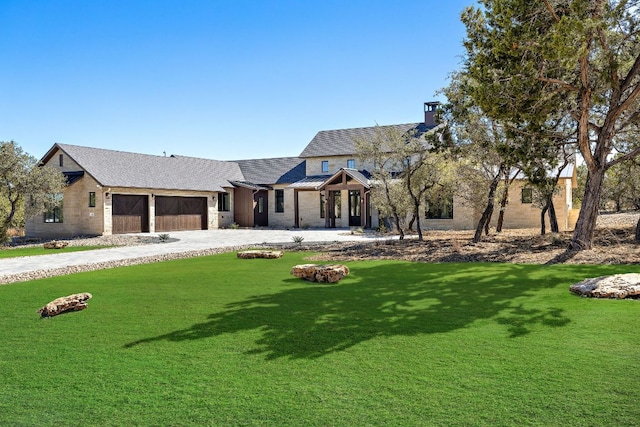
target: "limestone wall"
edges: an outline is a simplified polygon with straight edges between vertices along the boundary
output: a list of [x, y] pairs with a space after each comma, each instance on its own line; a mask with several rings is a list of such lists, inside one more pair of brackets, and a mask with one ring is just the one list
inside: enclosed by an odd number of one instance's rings
[[[372, 171], [374, 166], [370, 163], [364, 163], [355, 155], [343, 156], [310, 157], [306, 159], [306, 172], [307, 176], [318, 175], [330, 175], [335, 173], [342, 168], [347, 168], [348, 160], [354, 160], [355, 164], [355, 169]], [[322, 172], [322, 161], [328, 161], [329, 168], [329, 172]]]

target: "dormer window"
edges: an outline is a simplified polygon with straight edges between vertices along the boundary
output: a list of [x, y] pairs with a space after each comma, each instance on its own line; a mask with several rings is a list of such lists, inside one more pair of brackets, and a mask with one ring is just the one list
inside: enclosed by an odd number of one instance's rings
[[321, 165], [321, 169], [322, 173], [328, 173], [329, 171], [329, 163], [327, 160], [323, 160]]
[[355, 169], [355, 161], [354, 159], [350, 159], [348, 160], [347, 161], [347, 168], [351, 169]]

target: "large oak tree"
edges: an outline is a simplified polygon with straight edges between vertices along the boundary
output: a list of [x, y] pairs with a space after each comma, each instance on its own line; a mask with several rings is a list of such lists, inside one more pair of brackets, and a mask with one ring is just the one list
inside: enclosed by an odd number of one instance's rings
[[[572, 249], [583, 250], [591, 247], [605, 172], [613, 165], [640, 154], [640, 147], [633, 144], [640, 130], [640, 0], [545, 0], [532, 2], [527, 0], [482, 0], [479, 7], [468, 7], [461, 16], [467, 30], [463, 72], [476, 82], [469, 94], [488, 116], [510, 125], [514, 133], [526, 134], [533, 129], [532, 136], [546, 131], [545, 126], [548, 122], [571, 121], [575, 127], [575, 141], [588, 170], [581, 210], [571, 243]], [[542, 139], [554, 145], [554, 138], [551, 134]], [[611, 155], [615, 152], [620, 154], [614, 159]]]

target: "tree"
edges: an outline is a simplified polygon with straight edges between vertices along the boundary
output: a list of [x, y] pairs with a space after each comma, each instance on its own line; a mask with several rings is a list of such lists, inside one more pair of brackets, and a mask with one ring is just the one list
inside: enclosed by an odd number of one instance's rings
[[393, 217], [400, 240], [404, 239], [404, 232], [403, 227], [404, 221], [410, 209], [410, 203], [404, 185], [397, 177], [398, 172], [401, 168], [394, 156], [390, 156], [391, 150], [402, 145], [405, 141], [401, 132], [390, 126], [376, 126], [373, 138], [359, 138], [354, 141], [358, 156], [362, 161], [371, 163], [373, 167], [372, 177], [375, 184], [372, 187], [371, 195], [372, 201], [377, 207], [381, 217]]
[[488, 117], [469, 95], [471, 87], [475, 85], [474, 80], [464, 73], [453, 73], [450, 78], [450, 84], [440, 92], [447, 97], [448, 102], [443, 108], [443, 115], [447, 122], [450, 139], [446, 140], [454, 155], [464, 159], [461, 163], [460, 169], [462, 180], [465, 184], [460, 195], [476, 209], [483, 210], [477, 226], [473, 241], [477, 244], [481, 239], [483, 230], [487, 232], [493, 214], [499, 183], [504, 178], [503, 196], [501, 202], [500, 225], [504, 218], [504, 210], [507, 201], [508, 187], [513, 180], [508, 179], [517, 161], [512, 145], [503, 131], [503, 127], [499, 122]]
[[419, 132], [414, 129], [404, 132], [393, 126], [377, 126], [374, 137], [368, 140], [358, 139], [355, 144], [358, 155], [363, 161], [374, 163], [373, 179], [375, 183], [372, 195], [374, 201], [381, 211], [392, 213], [402, 240], [404, 235], [401, 225], [410, 213], [414, 218], [419, 241], [423, 239], [420, 217], [420, 208], [424, 205], [427, 193], [448, 187], [454, 175], [452, 167], [441, 153], [432, 152], [431, 147], [433, 142], [439, 139], [445, 127], [441, 125], [426, 132]]
[[[469, 7], [463, 12], [462, 19], [466, 27], [464, 70], [476, 83], [469, 94], [489, 117], [504, 121], [516, 132], [527, 133], [534, 130], [529, 136], [539, 136], [547, 129], [535, 130], [551, 120], [572, 121], [576, 130], [576, 142], [588, 170], [582, 206], [571, 244], [571, 249], [582, 250], [591, 247], [605, 172], [613, 165], [640, 154], [640, 148], [630, 143], [640, 131], [640, 38], [638, 32], [640, 25], [639, 0], [543, 0], [535, 3], [525, 0], [481, 0], [482, 8]], [[622, 154], [616, 159], [609, 158], [614, 149]], [[554, 138], [541, 138], [550, 145]]]
[[7, 233], [9, 228], [15, 225], [16, 212], [24, 205], [24, 218], [28, 219], [56, 205], [57, 201], [55, 195], [61, 193], [66, 185], [64, 177], [60, 172], [53, 168], [46, 166], [38, 166], [38, 160], [24, 152], [14, 141], [9, 142], [0, 142], [0, 196], [4, 202], [0, 206], [0, 238], [7, 240]]
[[[402, 159], [402, 170], [400, 177], [403, 181], [412, 204], [418, 240], [423, 241], [423, 236], [420, 218], [421, 208], [427, 199], [436, 200], [438, 193], [448, 193], [455, 180], [455, 165], [447, 160], [444, 154], [431, 150], [434, 141], [438, 139], [444, 129], [444, 125], [440, 125], [434, 129], [428, 131], [423, 138], [418, 138], [415, 134], [409, 135], [406, 141], [395, 154], [398, 160]], [[428, 147], [424, 146], [426, 141]]]
[[640, 210], [640, 162], [634, 161], [628, 161], [618, 164], [608, 169], [605, 175], [605, 179], [603, 185], [603, 191], [601, 209], [607, 209], [612, 208], [617, 212], [630, 209]]

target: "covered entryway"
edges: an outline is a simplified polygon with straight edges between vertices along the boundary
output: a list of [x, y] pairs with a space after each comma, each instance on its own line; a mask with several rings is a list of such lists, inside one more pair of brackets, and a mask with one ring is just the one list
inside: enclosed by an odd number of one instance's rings
[[207, 229], [207, 197], [188, 197], [166, 196], [155, 196], [155, 232], [179, 231], [192, 230], [203, 230]]
[[117, 234], [147, 232], [149, 231], [149, 211], [148, 196], [144, 195], [132, 195], [114, 194], [112, 197], [112, 233]]
[[336, 227], [336, 220], [339, 216], [340, 206], [339, 206], [341, 192], [345, 191], [347, 195], [348, 209], [348, 226], [353, 227], [360, 227], [371, 228], [371, 212], [369, 198], [369, 174], [365, 175], [366, 171], [358, 171], [350, 169], [342, 169], [335, 174], [314, 188], [321, 191], [321, 200], [326, 200], [323, 211], [326, 227], [331, 228]]
[[244, 182], [238, 182], [234, 181], [232, 182], [236, 187], [234, 190], [234, 222], [242, 227], [267, 226], [269, 222], [268, 213], [268, 189], [264, 187]]

